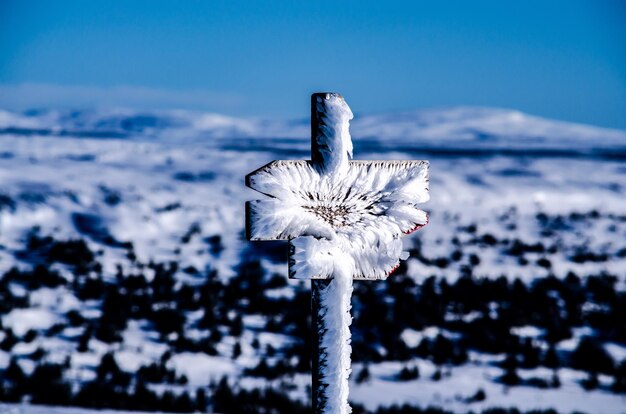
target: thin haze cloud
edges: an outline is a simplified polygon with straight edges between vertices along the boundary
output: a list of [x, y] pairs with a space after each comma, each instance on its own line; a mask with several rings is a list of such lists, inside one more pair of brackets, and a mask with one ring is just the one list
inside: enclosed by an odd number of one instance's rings
[[130, 107], [140, 109], [174, 109], [178, 108], [193, 109], [200, 109], [210, 111], [230, 111], [235, 110], [245, 102], [245, 97], [232, 93], [219, 93], [204, 91], [195, 91], [173, 90], [135, 86], [125, 85], [107, 87], [72, 85], [67, 86], [41, 83], [24, 83], [15, 85], [8, 84], [0, 85], [0, 106], [20, 110], [42, 107], [46, 108], [53, 107], [83, 108], [100, 107]]

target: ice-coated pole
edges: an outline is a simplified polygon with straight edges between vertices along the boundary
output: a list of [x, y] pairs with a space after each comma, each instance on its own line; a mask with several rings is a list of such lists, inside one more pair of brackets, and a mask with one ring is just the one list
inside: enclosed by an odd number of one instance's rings
[[[349, 325], [351, 319], [349, 313], [352, 288], [352, 274], [338, 275], [334, 273], [332, 279], [312, 279], [311, 284], [312, 356], [312, 405], [314, 414], [331, 413], [341, 414], [351, 412], [348, 402], [348, 379], [350, 372], [350, 355], [351, 351]], [[323, 175], [340, 174], [347, 169], [352, 151], [352, 145], [348, 130], [348, 124], [353, 115], [341, 95], [334, 93], [314, 93], [311, 98], [311, 156], [313, 165]], [[345, 263], [335, 263], [335, 268], [340, 269]], [[346, 262], [351, 259], [345, 256]], [[334, 258], [336, 262], [342, 259]]]
[[342, 96], [336, 93], [314, 93], [311, 104], [311, 160], [275, 160], [245, 176], [247, 186], [269, 198], [246, 202], [246, 233], [249, 241], [289, 240], [289, 278], [311, 280], [312, 332], [312, 405], [316, 414], [347, 414], [351, 412], [348, 402], [348, 380], [351, 369], [350, 301], [353, 279], [372, 280], [386, 279], [409, 254], [402, 251], [402, 237], [424, 226], [429, 216], [416, 205], [428, 200], [428, 163], [424, 161], [352, 161], [352, 143], [348, 125], [353, 115]]

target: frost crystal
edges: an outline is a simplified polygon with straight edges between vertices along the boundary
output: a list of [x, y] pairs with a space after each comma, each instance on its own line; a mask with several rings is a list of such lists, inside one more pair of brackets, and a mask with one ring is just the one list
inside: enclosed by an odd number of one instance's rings
[[291, 241], [290, 277], [303, 279], [332, 277], [332, 268], [311, 259], [332, 262], [331, 246], [336, 246], [353, 259], [351, 274], [356, 279], [385, 279], [399, 264], [399, 260], [408, 257], [402, 250], [401, 237], [418, 229], [427, 223], [428, 215], [416, 206], [428, 200], [428, 163], [424, 161], [350, 161], [342, 174], [325, 175], [320, 173], [310, 161], [274, 161], [248, 177], [248, 183], [250, 187], [273, 198], [266, 200], [257, 200], [249, 203], [249, 239], [254, 240], [277, 240], [286, 239]]
[[[324, 389], [323, 397], [317, 403], [321, 413], [328, 414], [346, 414], [351, 413], [351, 409], [347, 402], [349, 389], [348, 381], [351, 370], [351, 338], [350, 327], [352, 320], [350, 313], [353, 282], [350, 272], [350, 263], [351, 259], [348, 257], [343, 260], [336, 260], [332, 282], [321, 288], [319, 292], [319, 305], [318, 324], [322, 323], [324, 331], [320, 339], [319, 347], [320, 361], [320, 384]], [[342, 257], [341, 252], [335, 251], [336, 257]]]
[[408, 253], [402, 251], [401, 237], [427, 224], [429, 216], [416, 205], [428, 201], [428, 163], [424, 161], [352, 161], [352, 143], [349, 131], [349, 122], [353, 115], [343, 98], [337, 94], [314, 94], [312, 105], [312, 161], [275, 161], [246, 176], [246, 185], [271, 198], [247, 202], [247, 231], [249, 240], [290, 240], [290, 277], [302, 279], [332, 279], [329, 283], [318, 281], [312, 284], [313, 309], [319, 359], [317, 369], [318, 383], [313, 397], [317, 413], [346, 414], [351, 412], [348, 402], [348, 379], [350, 372], [350, 303], [353, 279], [384, 279], [399, 266], [399, 260], [408, 258]]

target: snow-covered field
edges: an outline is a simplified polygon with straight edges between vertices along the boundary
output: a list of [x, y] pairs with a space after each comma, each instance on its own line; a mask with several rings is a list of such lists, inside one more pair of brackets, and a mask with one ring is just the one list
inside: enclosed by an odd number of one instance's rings
[[[0, 414], [131, 414], [145, 414], [145, 412], [134, 411], [104, 410], [96, 410], [67, 407], [44, 406], [25, 404], [6, 404], [0, 403]], [[151, 412], [151, 414], [164, 414], [157, 412]]]
[[[2, 247], [0, 270], [6, 270], [18, 262], [12, 252], [19, 247], [26, 231], [37, 225], [41, 233], [63, 238], [85, 236], [103, 250], [103, 264], [110, 273], [120, 261], [113, 241], [131, 241], [140, 260], [181, 260], [181, 266], [216, 267], [227, 277], [238, 260], [243, 226], [243, 201], [259, 197], [243, 185], [244, 174], [274, 159], [307, 159], [310, 146], [307, 120], [284, 122], [227, 118], [223, 116], [174, 112], [165, 114], [48, 112], [20, 115], [0, 111], [1, 194], [10, 198], [3, 202], [0, 225]], [[478, 224], [481, 232], [504, 233], [530, 243], [541, 238], [535, 216], [538, 211], [553, 214], [596, 211], [617, 216], [626, 214], [623, 198], [626, 191], [626, 132], [547, 121], [512, 111], [462, 108], [404, 114], [355, 118], [352, 128], [356, 159], [429, 159], [431, 163], [431, 200], [427, 207], [432, 219], [427, 230], [418, 235], [426, 255], [435, 256], [452, 248], [446, 242], [459, 226]], [[564, 248], [593, 247], [610, 254], [621, 248], [624, 228], [604, 217], [562, 233]], [[520, 267], [501, 258], [483, 257], [477, 274], [534, 277], [535, 266]], [[225, 253], [217, 259], [202, 248], [202, 236], [221, 235]], [[590, 264], [578, 266], [562, 263], [559, 253], [553, 256], [556, 274], [564, 274], [571, 269], [589, 270]], [[416, 277], [430, 274], [435, 268], [410, 266]], [[625, 259], [601, 264], [601, 268], [624, 269]], [[196, 228], [186, 245], [180, 246], [180, 239]], [[454, 268], [445, 274], [453, 278], [456, 273]], [[517, 222], [513, 231], [506, 220]], [[108, 237], [111, 248], [101, 242]]]
[[[33, 243], [48, 236], [59, 241], [83, 239], [94, 254], [104, 280], [114, 284], [120, 268], [124, 275], [142, 274], [150, 281], [156, 271], [146, 264], [177, 262], [176, 283], [200, 288], [208, 271], [215, 270], [224, 283], [239, 274], [242, 259], [259, 259], [268, 274], [287, 275], [286, 260], [261, 246], [253, 247], [243, 239], [244, 201], [259, 197], [243, 185], [244, 175], [274, 159], [306, 159], [309, 155], [308, 119], [286, 121], [232, 118], [219, 115], [177, 111], [154, 113], [126, 111], [34, 111], [26, 113], [0, 112], [0, 275], [15, 267], [25, 271], [37, 263], [50, 264]], [[356, 116], [351, 125], [355, 159], [430, 159], [430, 202], [423, 206], [430, 213], [430, 225], [405, 240], [405, 248], [412, 252], [405, 272], [420, 285], [429, 275], [455, 282], [470, 269], [474, 277], [518, 279], [527, 283], [551, 275], [563, 280], [570, 272], [581, 277], [604, 274], [616, 275], [617, 292], [626, 289], [626, 132], [546, 120], [513, 111], [483, 108], [445, 108], [397, 114]], [[438, 369], [430, 360], [412, 357], [409, 361], [369, 362], [370, 379], [359, 384], [352, 378], [351, 399], [369, 408], [401, 402], [439, 406], [458, 411], [491, 407], [554, 408], [561, 412], [626, 413], [626, 396], [609, 391], [612, 378], [601, 373], [598, 387], [587, 392], [580, 384], [587, 374], [568, 367], [559, 368], [560, 387], [547, 389], [529, 386], [506, 387], [495, 379], [502, 373], [490, 354], [475, 352], [463, 365], [445, 368], [440, 381], [430, 379]], [[26, 304], [2, 310], [0, 341], [5, 340], [8, 328], [21, 340], [31, 330], [40, 334], [34, 339], [0, 350], [0, 369], [15, 359], [27, 374], [38, 365], [32, 355], [41, 347], [47, 360], [62, 363], [70, 355], [70, 368], [63, 375], [75, 385], [94, 380], [102, 356], [112, 350], [121, 369], [131, 373], [160, 358], [170, 346], [143, 318], [132, 319], [124, 326], [121, 340], [106, 343], [92, 337], [85, 351], [76, 352], [76, 344], [86, 328], [81, 322], [56, 329], [74, 309], [86, 320], [96, 320], [103, 315], [99, 300], [79, 298], [70, 282], [76, 279], [76, 268], [61, 259], [51, 264], [69, 284], [31, 290], [23, 283], [9, 284], [13, 296], [26, 298]], [[226, 376], [249, 388], [272, 385], [286, 389], [292, 398], [307, 400], [308, 375], [299, 372], [288, 379], [292, 387], [245, 373], [258, 364], [269, 345], [279, 351], [295, 340], [293, 336], [265, 328], [271, 317], [245, 314], [240, 338], [225, 332], [217, 342], [217, 354], [176, 350], [166, 364], [188, 382], [171, 388], [193, 390]], [[265, 296], [292, 300], [305, 283], [293, 281], [265, 292]], [[185, 335], [201, 339], [207, 334], [193, 324], [204, 316], [202, 309], [186, 312]], [[595, 331], [583, 327], [558, 343], [557, 350], [572, 351], [581, 337]], [[604, 346], [617, 364], [626, 358], [626, 342], [607, 341]], [[437, 326], [419, 330], [407, 329], [402, 341], [414, 347]], [[420, 378], [401, 382], [394, 376], [407, 364], [419, 367]], [[514, 335], [536, 337], [539, 349], [547, 348], [539, 328], [516, 328]], [[553, 372], [543, 367], [519, 371], [520, 377], [551, 379]], [[467, 401], [481, 389], [486, 398], [473, 402]], [[239, 357], [232, 356], [236, 344], [241, 348]], [[598, 303], [588, 303], [588, 311], [593, 312]], [[363, 367], [357, 361], [353, 373]]]

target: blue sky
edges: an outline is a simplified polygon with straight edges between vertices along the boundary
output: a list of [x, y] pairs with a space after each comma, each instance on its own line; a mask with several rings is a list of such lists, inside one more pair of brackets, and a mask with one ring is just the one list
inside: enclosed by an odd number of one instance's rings
[[0, 106], [12, 108], [35, 106], [128, 106], [140, 108], [190, 108], [231, 114], [280, 117], [307, 116], [310, 92], [326, 90], [341, 91], [357, 114], [447, 106], [474, 105], [512, 108], [543, 116], [626, 129], [626, 3], [617, 0], [559, 1], [341, 1], [138, 1], [128, 0], [54, 1], [0, 0]]

